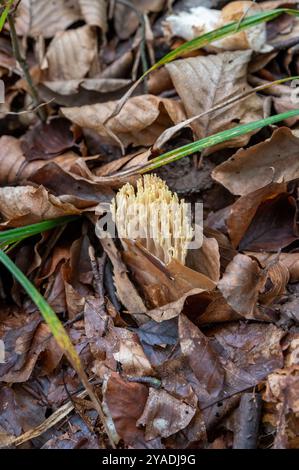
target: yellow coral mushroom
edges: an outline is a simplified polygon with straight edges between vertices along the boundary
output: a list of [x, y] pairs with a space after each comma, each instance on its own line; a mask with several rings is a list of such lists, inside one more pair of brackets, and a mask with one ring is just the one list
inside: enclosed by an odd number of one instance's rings
[[118, 192], [111, 205], [112, 216], [118, 231], [119, 238], [124, 241], [127, 239], [132, 240], [139, 240], [148, 251], [167, 265], [173, 258], [184, 264], [187, 252], [188, 245], [193, 236], [193, 230], [188, 215], [188, 206], [182, 199], [180, 202], [176, 193], [172, 193], [164, 181], [155, 175], [146, 175], [138, 180], [136, 192], [132, 185], [128, 183], [123, 186]]

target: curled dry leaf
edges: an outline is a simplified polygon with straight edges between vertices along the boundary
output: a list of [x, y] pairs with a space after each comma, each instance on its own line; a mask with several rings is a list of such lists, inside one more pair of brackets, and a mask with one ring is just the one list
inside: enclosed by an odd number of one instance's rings
[[16, 27], [18, 35], [23, 36], [29, 36], [34, 37], [40, 35], [46, 38], [54, 36], [57, 32], [62, 31], [75, 22], [80, 19], [80, 12], [76, 0], [22, 0], [17, 10]]
[[210, 399], [217, 397], [222, 390], [224, 382], [224, 371], [215, 352], [211, 346], [210, 341], [183, 313], [179, 318], [179, 335], [182, 354], [186, 359], [189, 366], [198, 380], [200, 381]]
[[[151, 145], [165, 128], [173, 123], [183, 120], [185, 116], [180, 103], [176, 101], [164, 98], [160, 98], [153, 95], [141, 95], [129, 99], [124, 106], [118, 115], [109, 120], [106, 125], [108, 130], [118, 137], [126, 147], [130, 144], [139, 145]], [[110, 136], [105, 128], [104, 123], [114, 110], [116, 105], [114, 101], [92, 105], [87, 105], [80, 107], [62, 108], [63, 115], [81, 127], [93, 129], [109, 143], [115, 143], [115, 139]]]
[[275, 130], [270, 138], [258, 144], [248, 148], [239, 150], [225, 162], [219, 165], [213, 170], [212, 175], [213, 179], [225, 186], [232, 194], [244, 196], [252, 192], [264, 187], [273, 182], [287, 182], [299, 177], [299, 167], [298, 152], [299, 136], [296, 130], [293, 131], [286, 127], [282, 127]]
[[57, 366], [61, 359], [62, 353], [53, 339], [47, 326], [41, 322], [41, 317], [36, 313], [31, 316], [25, 315], [19, 315], [16, 317], [9, 317], [1, 321], [0, 332], [0, 337], [4, 344], [5, 348], [5, 363], [0, 364], [0, 377], [2, 382], [18, 383], [22, 382], [26, 382], [29, 378], [38, 360], [40, 360], [39, 366], [42, 371], [50, 373]]
[[226, 220], [227, 229], [232, 243], [235, 248], [239, 246], [239, 249], [246, 250], [261, 251], [259, 250], [275, 251], [284, 247], [297, 239], [295, 227], [295, 222], [296, 210], [295, 199], [286, 192], [286, 183], [272, 183], [258, 190], [241, 197], [229, 208], [229, 214]]
[[190, 268], [205, 275], [212, 280], [217, 283], [220, 277], [220, 259], [219, 246], [217, 240], [214, 238], [209, 238], [204, 236], [202, 245], [199, 249], [189, 250], [187, 256], [186, 264]]
[[237, 312], [247, 318], [254, 318], [254, 312], [259, 295], [265, 284], [266, 280], [266, 273], [263, 273], [257, 262], [252, 259], [248, 256], [241, 254], [237, 254], [227, 267], [225, 272], [222, 278], [218, 284], [219, 289], [230, 306]]
[[24, 135], [21, 141], [21, 146], [27, 161], [38, 160], [48, 160], [60, 155], [75, 145], [75, 137], [70, 128], [70, 124], [66, 119], [61, 118], [51, 120], [49, 123], [44, 123], [38, 124], [26, 133]]
[[246, 254], [253, 256], [257, 258], [261, 264], [266, 265], [271, 265], [274, 261], [278, 261], [286, 267], [289, 273], [290, 278], [290, 282], [299, 282], [299, 253], [278, 253], [280, 254], [263, 253], [249, 252]]
[[80, 28], [70, 30], [57, 34], [50, 44], [46, 54], [42, 66], [43, 70], [47, 70], [47, 81], [63, 80], [82, 79], [89, 71], [92, 63], [95, 59], [96, 55], [96, 34], [94, 29], [89, 26], [84, 26]]
[[37, 188], [30, 186], [19, 186], [17, 187], [8, 187], [0, 188], [0, 213], [4, 220], [0, 225], [3, 227], [18, 227], [35, 223], [40, 221], [63, 216], [79, 214], [81, 212], [71, 204], [62, 201], [58, 198], [48, 193], [45, 188], [41, 186]]
[[[25, 157], [21, 147], [21, 141], [11, 136], [4, 135], [0, 139], [0, 182], [2, 185], [9, 184], [14, 184], [18, 182], [30, 179], [30, 176], [47, 164], [49, 160], [40, 160], [28, 161]], [[74, 152], [70, 151], [57, 157], [51, 158], [51, 161], [55, 162], [59, 167], [69, 171], [79, 158]], [[57, 152], [58, 147], [54, 144], [55, 149]], [[49, 154], [45, 154], [46, 156], [48, 158]], [[9, 154], [9, 158], [7, 158], [7, 154]], [[43, 150], [46, 152], [47, 148]]]
[[[134, 314], [138, 314], [140, 315], [136, 318], [143, 323], [147, 318], [141, 314], [146, 312], [146, 308], [143, 302], [136, 289], [128, 277], [126, 265], [123, 262], [119, 253], [114, 244], [112, 239], [101, 239], [102, 246], [109, 257], [113, 266], [113, 276], [117, 294], [119, 299], [127, 309], [129, 313]], [[100, 239], [100, 234], [97, 234], [99, 237]]]
[[[164, 309], [168, 307], [174, 302], [180, 302], [182, 307], [184, 300], [184, 295], [190, 295], [191, 291], [196, 289], [196, 293], [208, 290], [213, 290], [216, 285], [210, 278], [185, 266], [178, 261], [174, 259], [166, 265], [137, 243], [126, 240], [127, 247], [123, 254], [123, 259], [130, 270], [133, 274], [135, 279], [142, 290], [150, 308], [164, 307]], [[150, 317], [154, 319], [155, 314], [152, 310]], [[168, 319], [172, 317], [165, 318], [165, 314], [163, 319]]]
[[[189, 118], [205, 112], [216, 105], [252, 88], [247, 84], [247, 66], [251, 56], [251, 51], [237, 51], [235, 52], [225, 52], [220, 54], [194, 57], [176, 61], [167, 65], [168, 69], [177, 92], [181, 98]], [[262, 100], [254, 94], [241, 104], [237, 103], [227, 108], [218, 110], [202, 117], [193, 122], [191, 126], [198, 139], [203, 138], [226, 129], [234, 127], [236, 122], [243, 124], [262, 118]], [[213, 150], [226, 147], [237, 147], [245, 144], [249, 141], [250, 133], [244, 136], [232, 139], [217, 146]]]
[[267, 305], [271, 304], [274, 299], [280, 296], [286, 292], [286, 286], [289, 281], [289, 271], [287, 267], [282, 263], [276, 260], [270, 264], [267, 270], [267, 279], [264, 287], [259, 296], [259, 300], [262, 304]]
[[107, 382], [104, 392], [104, 403], [108, 407], [109, 413], [112, 418], [118, 435], [127, 444], [133, 444], [135, 440], [143, 436], [143, 431], [137, 428], [137, 422], [143, 412], [148, 396], [148, 388], [144, 385], [137, 383], [127, 382], [121, 378], [118, 374], [112, 373]]
[[86, 23], [92, 26], [96, 26], [100, 27], [103, 32], [107, 32], [107, 0], [78, 0], [81, 11], [83, 16]]
[[192, 406], [176, 398], [164, 390], [156, 390], [150, 387], [149, 392], [149, 396], [142, 415], [138, 420], [137, 424], [140, 425], [145, 426], [145, 434], [146, 440], [151, 440], [160, 436], [166, 438], [186, 428], [196, 413], [196, 405]]

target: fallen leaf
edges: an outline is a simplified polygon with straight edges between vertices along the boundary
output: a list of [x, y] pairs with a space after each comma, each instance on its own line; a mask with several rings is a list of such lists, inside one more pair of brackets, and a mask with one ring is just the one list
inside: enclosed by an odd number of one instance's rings
[[16, 27], [18, 35], [23, 36], [28, 35], [32, 37], [42, 35], [47, 38], [54, 36], [57, 32], [62, 31], [80, 18], [80, 12], [77, 6], [76, 0], [22, 0], [22, 1], [17, 10]]
[[58, 198], [50, 194], [41, 186], [37, 188], [30, 186], [20, 186], [16, 187], [8, 187], [0, 188], [0, 212], [4, 220], [1, 224], [2, 227], [18, 227], [39, 222], [40, 221], [63, 216], [79, 214], [81, 212], [70, 204], [62, 201]]
[[47, 81], [63, 80], [82, 79], [89, 71], [92, 63], [95, 59], [96, 55], [96, 35], [94, 30], [89, 26], [83, 26], [83, 27], [58, 33], [51, 42], [46, 53], [45, 58], [42, 65], [42, 69], [47, 71]]
[[134, 444], [134, 441], [141, 435], [141, 439], [143, 436], [143, 431], [137, 428], [137, 422], [143, 412], [148, 396], [148, 388], [144, 385], [125, 381], [117, 373], [112, 373], [109, 378], [104, 393], [104, 402], [106, 403], [112, 418], [118, 435], [128, 444]]
[[149, 396], [142, 415], [138, 420], [136, 424], [145, 426], [145, 435], [147, 440], [154, 439], [159, 436], [166, 438], [179, 431], [186, 428], [195, 414], [197, 408], [189, 405], [171, 395], [164, 390], [156, 390], [150, 387], [149, 392]]
[[83, 16], [87, 24], [100, 27], [103, 32], [106, 32], [108, 27], [107, 22], [107, 7], [108, 5], [106, 0], [79, 0], [79, 5]]
[[180, 345], [183, 356], [187, 359], [188, 364], [196, 377], [201, 384], [209, 398], [213, 398], [217, 397], [223, 388], [224, 380], [224, 371], [213, 349], [209, 343], [209, 339], [184, 315], [180, 315], [179, 320], [179, 329]]
[[[215, 55], [201, 56], [179, 60], [166, 65], [177, 92], [182, 100], [188, 117], [201, 114], [218, 104], [251, 89], [247, 82], [247, 67], [251, 57], [251, 51], [226, 52]], [[198, 139], [200, 139], [221, 131], [234, 127], [235, 123], [244, 124], [262, 118], [262, 101], [257, 95], [252, 95], [240, 105], [239, 103], [231, 105], [228, 109], [219, 109], [211, 114], [207, 114], [193, 122], [191, 126]], [[244, 145], [249, 141], [250, 133], [244, 136], [238, 137], [213, 147], [213, 151], [226, 147], [236, 147]]]
[[260, 291], [264, 288], [266, 281], [266, 273], [262, 271], [257, 262], [246, 255], [241, 254], [237, 254], [228, 266], [222, 278], [217, 285], [219, 289], [228, 303], [234, 310], [247, 318], [254, 318], [254, 312]]
[[94, 129], [100, 135], [104, 138], [106, 142], [115, 143], [115, 139], [109, 136], [105, 127], [120, 139], [122, 143], [126, 146], [130, 144], [146, 146], [151, 145], [165, 128], [170, 125], [184, 119], [184, 113], [180, 103], [171, 99], [159, 98], [153, 95], [141, 95], [129, 99], [124, 106], [118, 115], [109, 120], [104, 126], [106, 120], [115, 108], [115, 102], [111, 101], [97, 104], [78, 107], [64, 108], [61, 109], [63, 115], [78, 125], [84, 128]]
[[223, 163], [216, 167], [212, 172], [213, 179], [222, 184], [233, 194], [244, 196], [252, 192], [264, 187], [273, 182], [277, 183], [290, 181], [299, 177], [299, 165], [297, 156], [299, 139], [295, 130], [293, 131], [286, 127], [282, 127], [275, 130], [270, 138], [258, 144], [248, 148], [239, 150], [231, 157]]
[[25, 133], [21, 141], [21, 146], [27, 161], [52, 159], [60, 155], [71, 148], [75, 145], [75, 137], [70, 128], [70, 125], [67, 120], [59, 118], [51, 120], [48, 124], [39, 124], [29, 131]]
[[262, 249], [267, 251], [282, 248], [286, 246], [296, 239], [294, 220], [296, 211], [295, 202], [292, 196], [286, 193], [286, 183], [272, 183], [258, 190], [241, 197], [229, 208], [229, 212], [226, 221], [228, 231], [233, 247], [238, 247], [243, 250], [249, 250], [258, 251]]

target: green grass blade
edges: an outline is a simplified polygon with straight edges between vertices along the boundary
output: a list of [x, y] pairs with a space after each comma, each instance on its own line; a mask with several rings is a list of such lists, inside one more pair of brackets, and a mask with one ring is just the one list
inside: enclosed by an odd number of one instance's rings
[[115, 448], [113, 437], [108, 426], [99, 400], [89, 382], [78, 354], [67, 332], [62, 324], [56, 314], [44, 298], [26, 276], [22, 272], [4, 252], [0, 249], [0, 260], [21, 285], [40, 311], [50, 330], [59, 345], [77, 373], [82, 383], [86, 389], [100, 417], [110, 441], [111, 446]]
[[223, 131], [183, 146], [165, 153], [153, 159], [147, 164], [134, 171], [137, 173], [143, 173], [154, 170], [169, 163], [190, 155], [194, 153], [216, 145], [247, 133], [284, 120], [299, 115], [299, 109], [297, 109], [256, 121], [243, 125], [237, 126], [231, 129]]
[[278, 8], [280, 9], [271, 10], [263, 12], [244, 18], [243, 21], [235, 21], [193, 39], [183, 44], [174, 50], [167, 54], [150, 68], [143, 76], [143, 78], [149, 73], [183, 55], [191, 52], [207, 45], [213, 42], [221, 39], [225, 37], [247, 29], [258, 25], [265, 22], [268, 22], [278, 17], [284, 13], [295, 16], [299, 16], [299, 11], [297, 10], [286, 8]]
[[22, 286], [26, 292], [31, 298], [40, 311], [50, 330], [61, 348], [69, 358], [76, 370], [81, 367], [80, 359], [65, 329], [55, 313], [41, 294], [37, 290], [26, 276], [22, 272], [4, 252], [0, 249], [0, 260]]
[[1, 32], [7, 19], [10, 9], [13, 4], [14, 0], [8, 0], [5, 8], [0, 17], [0, 32]]
[[43, 232], [54, 228], [68, 223], [78, 219], [78, 216], [66, 216], [64, 217], [56, 218], [30, 225], [13, 229], [7, 230], [3, 232], [0, 232], [0, 245], [8, 244], [17, 242], [29, 237]]

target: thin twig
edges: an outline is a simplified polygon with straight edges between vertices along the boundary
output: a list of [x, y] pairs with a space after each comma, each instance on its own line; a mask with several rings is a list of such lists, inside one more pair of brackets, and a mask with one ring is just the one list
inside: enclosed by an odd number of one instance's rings
[[33, 83], [32, 77], [31, 77], [28, 64], [26, 60], [23, 56], [20, 50], [19, 42], [16, 31], [13, 17], [10, 13], [8, 16], [8, 21], [10, 29], [10, 34], [14, 56], [16, 60], [19, 64], [23, 72], [26, 81], [28, 85], [33, 102], [34, 105], [37, 109], [37, 113], [42, 122], [45, 122], [47, 118], [47, 115], [44, 108], [40, 107], [41, 103], [36, 89]]

